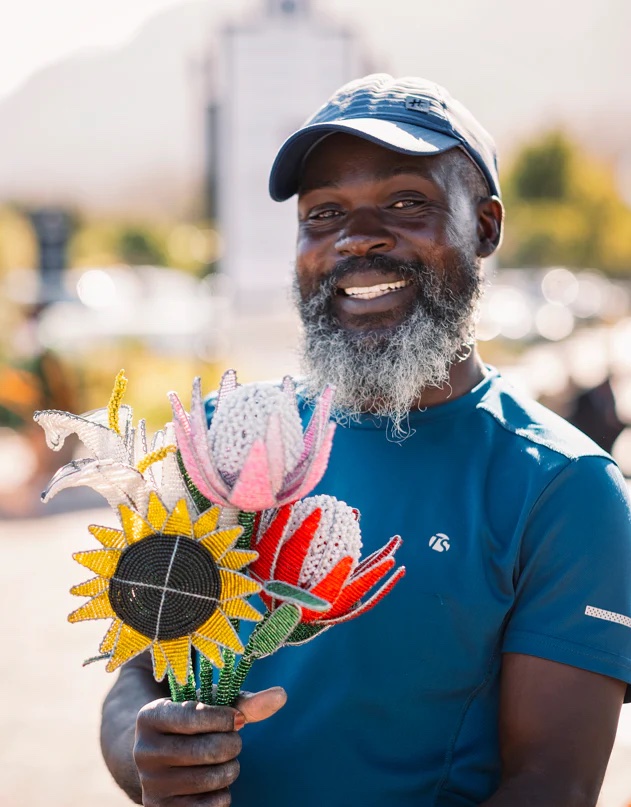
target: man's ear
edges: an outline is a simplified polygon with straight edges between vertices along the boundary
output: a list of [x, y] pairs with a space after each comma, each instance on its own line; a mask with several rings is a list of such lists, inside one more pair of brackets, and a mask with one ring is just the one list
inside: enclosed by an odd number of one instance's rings
[[500, 199], [496, 196], [491, 196], [480, 200], [477, 205], [477, 229], [478, 241], [477, 256], [484, 258], [490, 256], [498, 247], [501, 241], [504, 215], [504, 209]]

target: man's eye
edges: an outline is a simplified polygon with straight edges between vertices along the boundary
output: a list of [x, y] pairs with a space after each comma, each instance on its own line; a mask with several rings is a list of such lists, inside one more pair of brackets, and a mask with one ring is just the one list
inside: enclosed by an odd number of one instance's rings
[[309, 214], [308, 219], [318, 221], [328, 220], [336, 217], [340, 215], [340, 211], [335, 209], [325, 209], [323, 210], [317, 210]]
[[419, 200], [405, 199], [403, 200], [399, 200], [392, 204], [393, 209], [411, 209], [419, 206], [423, 203]]

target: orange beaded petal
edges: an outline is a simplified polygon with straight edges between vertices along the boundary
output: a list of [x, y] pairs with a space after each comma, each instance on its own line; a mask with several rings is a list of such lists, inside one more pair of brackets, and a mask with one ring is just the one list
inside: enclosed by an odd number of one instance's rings
[[292, 509], [290, 505], [285, 505], [279, 509], [272, 522], [258, 543], [254, 547], [259, 553], [259, 558], [250, 567], [251, 572], [260, 580], [269, 580], [279, 545], [283, 537], [285, 529], [289, 520]]
[[297, 586], [304, 561], [309, 551], [310, 546], [321, 520], [322, 512], [321, 508], [316, 508], [298, 527], [293, 534], [281, 547], [273, 573], [274, 579], [280, 580]]

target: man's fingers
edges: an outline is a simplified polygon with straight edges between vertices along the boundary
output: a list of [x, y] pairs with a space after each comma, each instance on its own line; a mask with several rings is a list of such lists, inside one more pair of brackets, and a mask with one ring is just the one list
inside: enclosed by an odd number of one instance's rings
[[170, 807], [229, 807], [232, 803], [230, 791], [227, 789], [211, 793], [189, 796], [174, 797], [169, 803]]
[[215, 765], [231, 761], [239, 755], [242, 745], [241, 736], [236, 732], [214, 732], [195, 735], [146, 733], [138, 732], [134, 748], [134, 758], [138, 767], [147, 770], [169, 767], [174, 768], [205, 765]]
[[208, 706], [199, 702], [188, 701], [181, 703], [175, 703], [168, 699], [159, 699], [148, 704], [142, 708], [138, 714], [137, 723], [139, 728], [165, 734], [197, 734], [213, 732], [233, 732], [235, 725], [235, 718], [238, 713], [230, 707]]
[[[240, 769], [239, 763], [236, 759], [223, 764], [204, 766], [195, 766], [184, 769], [172, 769], [168, 771], [161, 772], [159, 778], [159, 787], [162, 794], [169, 797], [203, 794], [220, 791], [229, 787], [238, 777]], [[145, 789], [151, 792], [152, 778], [148, 775], [143, 782]]]
[[[274, 687], [263, 691], [255, 693], [242, 693], [237, 700], [235, 706], [244, 717], [247, 723], [258, 722], [270, 717], [285, 705], [287, 698], [285, 690], [280, 687]], [[240, 723], [237, 721], [237, 729]]]

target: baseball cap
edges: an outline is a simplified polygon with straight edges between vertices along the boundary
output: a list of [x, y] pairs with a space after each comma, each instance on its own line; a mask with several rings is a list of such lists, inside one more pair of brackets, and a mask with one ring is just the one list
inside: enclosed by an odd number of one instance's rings
[[270, 195], [276, 201], [285, 201], [297, 192], [305, 159], [313, 148], [326, 136], [335, 132], [346, 132], [404, 154], [433, 155], [458, 147], [465, 151], [482, 174], [492, 195], [500, 195], [496, 149], [493, 139], [470, 112], [445, 89], [436, 83], [417, 77], [394, 78], [388, 74], [378, 73], [355, 80], [341, 87], [300, 129], [290, 136], [280, 148], [271, 170], [269, 186]]

